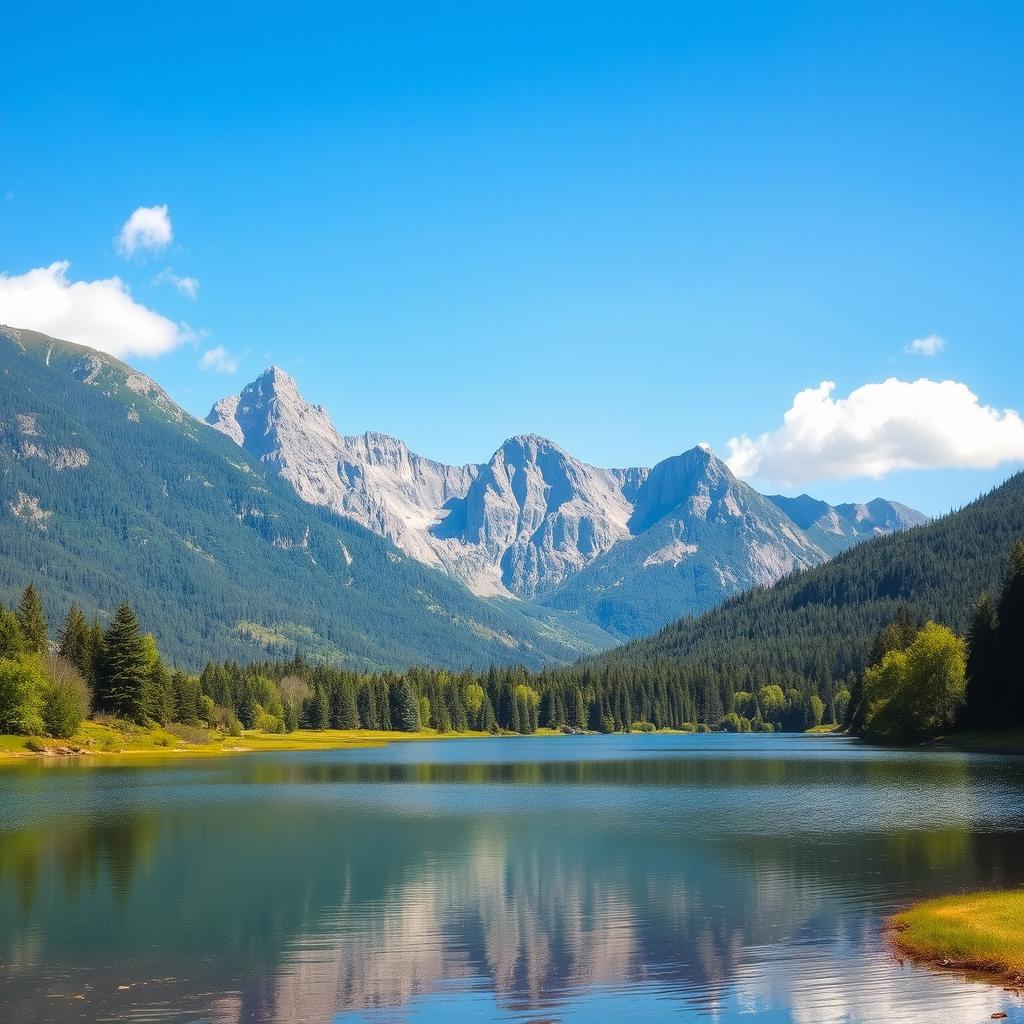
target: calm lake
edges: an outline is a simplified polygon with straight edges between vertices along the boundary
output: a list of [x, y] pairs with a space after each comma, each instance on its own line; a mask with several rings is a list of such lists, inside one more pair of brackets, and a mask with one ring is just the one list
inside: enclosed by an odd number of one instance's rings
[[881, 937], [883, 915], [920, 896], [1024, 882], [1024, 759], [942, 752], [892, 752], [835, 737], [657, 735], [413, 742], [351, 752], [262, 754], [133, 766], [97, 760], [34, 762], [0, 769], [0, 1021], [607, 1021], [616, 1019], [805, 1022], [989, 1021], [997, 1010], [1024, 1022], [1024, 1000], [995, 986], [896, 962]]

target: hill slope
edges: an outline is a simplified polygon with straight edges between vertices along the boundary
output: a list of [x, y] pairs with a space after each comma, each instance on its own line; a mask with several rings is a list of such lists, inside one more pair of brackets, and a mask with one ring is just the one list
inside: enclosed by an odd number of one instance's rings
[[864, 667], [875, 632], [893, 619], [900, 606], [906, 604], [920, 620], [933, 619], [964, 631], [973, 604], [981, 591], [997, 592], [1012, 542], [1024, 536], [1024, 473], [1019, 473], [999, 487], [960, 510], [922, 526], [869, 541], [843, 553], [829, 563], [799, 573], [768, 588], [748, 592], [697, 619], [681, 620], [648, 639], [635, 641], [604, 656], [605, 661], [637, 666], [656, 661], [671, 663], [680, 672], [729, 678], [736, 689], [803, 678], [824, 686]]
[[226, 437], [185, 413], [150, 379], [110, 356], [32, 332], [0, 327], [0, 600], [10, 602], [30, 580], [39, 586], [52, 619], [63, 614], [73, 599], [89, 614], [108, 615], [122, 598], [131, 601], [163, 650], [186, 667], [213, 657], [249, 658], [299, 649], [361, 667], [401, 666], [424, 661], [455, 667], [520, 661], [535, 666], [571, 660], [611, 643], [607, 635], [572, 616], [520, 602], [483, 601], [452, 579], [413, 560], [370, 531], [327, 510], [303, 502], [286, 483]]

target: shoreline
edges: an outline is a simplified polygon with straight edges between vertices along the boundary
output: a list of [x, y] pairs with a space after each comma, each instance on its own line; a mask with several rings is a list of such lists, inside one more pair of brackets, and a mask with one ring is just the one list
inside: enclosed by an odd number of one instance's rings
[[[490, 738], [493, 734], [473, 731], [440, 733], [434, 730], [419, 730], [415, 732], [355, 730], [298, 730], [284, 735], [249, 731], [239, 736], [219, 736], [204, 743], [190, 743], [160, 728], [146, 729], [139, 727], [123, 730], [87, 721], [81, 733], [69, 740], [42, 739], [38, 737], [0, 736], [0, 765], [33, 762], [54, 762], [85, 759], [112, 761], [124, 758], [176, 759], [279, 751], [340, 750], [379, 747], [395, 742], [476, 738]], [[41, 749], [33, 749], [29, 743], [37, 744]]]
[[898, 954], [914, 962], [945, 970], [952, 970], [1017, 988], [1024, 987], [1024, 888], [968, 893], [922, 900], [887, 918], [885, 922], [886, 939]]

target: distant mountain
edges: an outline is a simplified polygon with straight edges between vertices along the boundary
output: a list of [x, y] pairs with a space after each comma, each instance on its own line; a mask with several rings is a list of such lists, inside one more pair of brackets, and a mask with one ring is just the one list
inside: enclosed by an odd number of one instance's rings
[[633, 668], [657, 664], [674, 678], [719, 681], [723, 687], [748, 690], [772, 682], [800, 687], [809, 679], [823, 696], [864, 668], [874, 635], [906, 605], [920, 623], [931, 619], [963, 632], [979, 593], [999, 594], [1012, 543], [1024, 537], [1024, 473], [1018, 473], [999, 487], [960, 510], [909, 531], [876, 538], [844, 552], [826, 564], [799, 573], [770, 587], [742, 594], [697, 619], [683, 619], [648, 637], [617, 648], [602, 657], [603, 661]]
[[907, 529], [928, 523], [929, 517], [900, 503], [879, 498], [864, 504], [843, 504], [833, 507], [806, 494], [793, 498], [775, 494], [767, 497], [786, 513], [816, 544], [831, 555], [837, 554], [859, 541]]
[[[192, 668], [211, 657], [243, 659], [301, 651], [363, 668], [397, 667], [426, 662], [454, 667], [517, 662], [538, 666], [572, 660], [611, 644], [611, 638], [577, 616], [523, 601], [480, 599], [451, 577], [410, 558], [381, 535], [384, 510], [376, 533], [313, 503], [301, 500], [274, 461], [281, 435], [258, 437], [259, 425], [236, 408], [240, 434], [232, 441], [179, 408], [155, 382], [108, 355], [29, 331], [0, 327], [0, 600], [10, 603], [29, 581], [38, 585], [55, 626], [73, 600], [105, 619], [121, 599], [129, 599], [170, 658]], [[431, 471], [424, 460], [401, 463], [402, 453], [366, 438], [351, 467], [370, 474], [377, 463], [393, 476], [407, 471], [425, 491]], [[456, 472], [436, 467], [436, 501], [446, 501], [446, 487], [464, 490]], [[301, 424], [303, 437], [313, 437], [326, 418], [312, 410]], [[271, 381], [276, 401], [286, 399], [284, 379]]]
[[351, 518], [389, 540], [411, 556], [458, 579], [479, 595], [514, 597], [581, 614], [616, 637], [627, 638], [651, 632], [680, 615], [700, 612], [753, 585], [766, 585], [798, 569], [817, 564], [864, 538], [926, 522], [922, 514], [881, 498], [864, 506], [831, 506], [810, 498], [766, 498], [736, 478], [709, 449], [700, 446], [649, 468], [601, 469], [576, 459], [552, 441], [530, 433], [506, 440], [487, 463], [452, 467], [412, 453], [402, 441], [382, 434], [341, 435], [322, 408], [305, 402], [292, 378], [274, 366], [235, 396], [217, 401], [206, 420], [290, 483], [300, 497]]

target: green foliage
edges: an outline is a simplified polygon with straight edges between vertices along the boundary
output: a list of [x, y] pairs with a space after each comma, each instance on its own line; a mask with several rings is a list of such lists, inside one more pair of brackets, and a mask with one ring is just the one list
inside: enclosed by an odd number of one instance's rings
[[0, 659], [7, 660], [20, 660], [25, 651], [20, 624], [17, 616], [7, 608], [0, 607]]
[[44, 682], [35, 659], [24, 659], [19, 661], [0, 659], [0, 733], [9, 733], [25, 735], [36, 735], [45, 732], [42, 716]]
[[884, 654], [880, 663], [866, 670], [864, 686], [867, 709], [863, 734], [869, 739], [892, 740], [933, 736], [952, 727], [964, 703], [966, 662], [965, 642], [946, 627], [929, 622], [917, 634], [906, 650], [894, 649]]
[[75, 735], [90, 712], [90, 693], [87, 684], [73, 664], [62, 657], [47, 657], [42, 663], [41, 716], [47, 734], [55, 738], [68, 739]]

